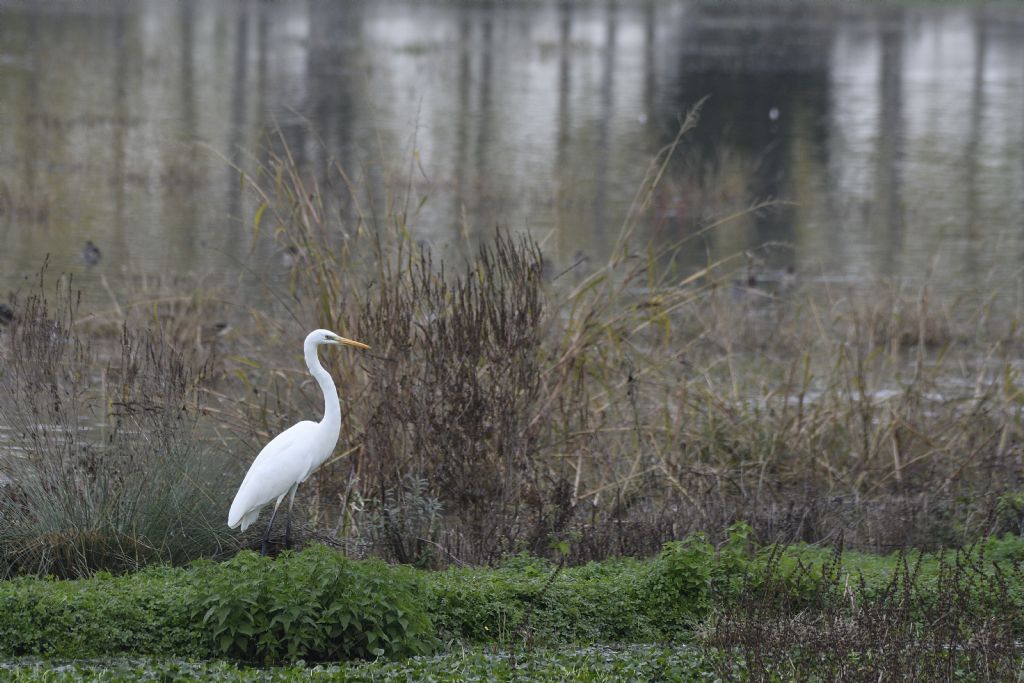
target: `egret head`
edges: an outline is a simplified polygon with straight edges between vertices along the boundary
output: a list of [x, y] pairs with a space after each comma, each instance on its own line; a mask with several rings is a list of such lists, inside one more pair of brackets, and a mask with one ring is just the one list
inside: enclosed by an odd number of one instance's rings
[[370, 347], [363, 343], [346, 338], [328, 330], [322, 329], [318, 329], [310, 333], [305, 340], [307, 344], [321, 345], [323, 344], [352, 346], [363, 349], [369, 349]]

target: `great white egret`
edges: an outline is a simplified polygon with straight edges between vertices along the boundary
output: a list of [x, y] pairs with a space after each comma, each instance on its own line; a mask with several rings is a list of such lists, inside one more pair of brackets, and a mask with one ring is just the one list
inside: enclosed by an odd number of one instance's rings
[[308, 334], [304, 342], [304, 358], [310, 373], [316, 380], [324, 395], [325, 406], [324, 417], [320, 422], [306, 421], [299, 422], [272, 439], [260, 452], [247, 472], [230, 507], [228, 522], [230, 529], [240, 526], [243, 532], [257, 519], [262, 508], [268, 503], [276, 499], [272, 515], [262, 539], [261, 554], [266, 554], [269, 535], [278, 508], [285, 496], [289, 494], [288, 517], [286, 528], [286, 546], [290, 540], [291, 511], [297, 486], [308, 478], [331, 454], [339, 436], [341, 420], [339, 399], [332, 376], [321, 366], [317, 356], [318, 345], [345, 345], [368, 349], [366, 344], [351, 340], [324, 329], [317, 329]]

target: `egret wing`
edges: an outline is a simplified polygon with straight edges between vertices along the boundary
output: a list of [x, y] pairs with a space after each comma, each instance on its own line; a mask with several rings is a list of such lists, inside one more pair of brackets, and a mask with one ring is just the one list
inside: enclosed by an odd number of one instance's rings
[[309, 448], [316, 440], [316, 422], [304, 421], [294, 425], [277, 436], [263, 448], [250, 467], [231, 505], [228, 523], [232, 529], [239, 524], [246, 513], [256, 510], [281, 497], [306, 474], [309, 467]]

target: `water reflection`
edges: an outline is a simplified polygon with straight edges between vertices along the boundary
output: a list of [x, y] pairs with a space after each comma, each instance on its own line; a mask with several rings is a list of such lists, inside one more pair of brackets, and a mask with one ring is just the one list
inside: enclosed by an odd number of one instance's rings
[[[643, 230], [663, 245], [695, 233], [711, 219], [766, 199], [785, 200], [770, 210], [753, 212], [688, 244], [678, 258], [689, 269], [766, 242], [776, 246], [761, 255], [770, 267], [843, 278], [920, 277], [936, 267], [953, 287], [985, 287], [1018, 271], [1024, 251], [1024, 9], [1013, 5], [755, 5], [645, 0], [627, 3], [239, 2], [150, 2], [0, 4], [0, 286], [7, 289], [35, 270], [48, 252], [56, 270], [83, 270], [76, 256], [87, 239], [103, 248], [104, 259], [83, 281], [125, 266], [146, 272], [216, 270], [233, 279], [246, 268], [281, 267], [270, 247], [249, 245], [253, 207], [241, 188], [235, 168], [251, 169], [273, 129], [322, 187], [344, 193], [329, 167], [339, 163], [361, 189], [363, 210], [405, 209], [418, 236], [436, 245], [466, 247], [501, 225], [534, 231], [559, 270], [581, 259], [607, 256], [649, 160], [673, 137], [683, 112], [707, 94], [703, 120], [667, 171]], [[355, 221], [356, 203], [345, 200], [338, 211]]]

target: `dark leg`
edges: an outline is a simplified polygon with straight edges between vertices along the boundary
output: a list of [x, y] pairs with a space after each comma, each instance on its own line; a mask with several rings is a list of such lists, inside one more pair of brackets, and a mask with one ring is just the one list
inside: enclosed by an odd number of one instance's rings
[[292, 508], [297, 485], [294, 485], [290, 491], [289, 503], [287, 515], [285, 538], [285, 549], [292, 549], [291, 536], [292, 514]]
[[268, 542], [272, 526], [279, 506], [275, 505], [271, 518], [267, 526], [262, 539], [260, 556], [266, 556], [268, 551]]

